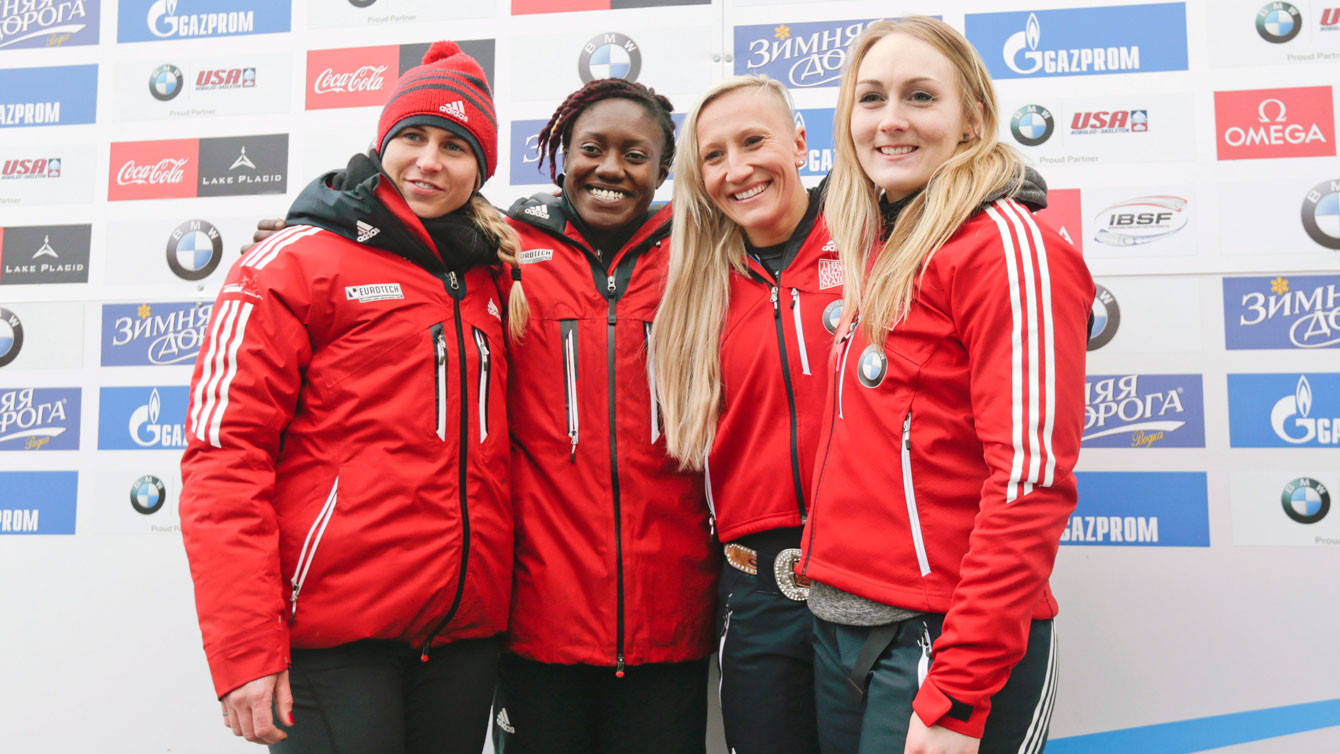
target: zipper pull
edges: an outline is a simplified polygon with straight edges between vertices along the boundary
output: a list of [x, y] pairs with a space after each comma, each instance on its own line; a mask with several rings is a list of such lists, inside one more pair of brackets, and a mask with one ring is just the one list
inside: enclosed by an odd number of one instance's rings
[[773, 306], [775, 312], [779, 312], [779, 290], [777, 286], [772, 286], [771, 291], [770, 300]]
[[797, 306], [799, 297], [799, 293], [798, 289], [793, 289], [793, 294], [790, 306], [793, 310]]
[[421, 648], [420, 661], [424, 663], [428, 662], [429, 658], [429, 648], [428, 641], [425, 641], [424, 645]]
[[293, 625], [296, 619], [296, 614], [297, 600], [300, 589], [299, 585], [295, 583], [290, 596], [291, 608], [290, 616], [288, 622], [290, 626]]
[[571, 447], [570, 452], [570, 463], [575, 463], [575, 454], [578, 443], [578, 434], [574, 432], [570, 434]]
[[617, 659], [615, 678], [623, 678], [625, 674], [625, 662], [623, 654], [619, 653]]
[[439, 366], [445, 364], [446, 360], [446, 344], [445, 335], [439, 334], [436, 341], [437, 359], [437, 363]]
[[607, 295], [612, 298], [617, 291], [617, 288], [614, 275], [609, 275], [607, 278]]
[[459, 290], [459, 285], [457, 275], [455, 271], [449, 271], [448, 275], [451, 289], [454, 290]]
[[903, 434], [904, 448], [911, 449], [910, 438], [910, 430], [911, 412], [909, 411], [905, 419], [903, 430]]

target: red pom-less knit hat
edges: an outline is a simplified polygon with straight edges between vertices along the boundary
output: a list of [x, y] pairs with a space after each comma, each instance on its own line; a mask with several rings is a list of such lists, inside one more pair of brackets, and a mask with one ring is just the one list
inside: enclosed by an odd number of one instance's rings
[[492, 176], [497, 166], [497, 119], [490, 89], [482, 69], [476, 60], [463, 52], [454, 41], [438, 41], [431, 45], [420, 66], [408, 70], [399, 80], [378, 121], [378, 154], [384, 153], [387, 144], [400, 130], [413, 125], [433, 126], [445, 129], [465, 139], [472, 147], [479, 165], [481, 182]]

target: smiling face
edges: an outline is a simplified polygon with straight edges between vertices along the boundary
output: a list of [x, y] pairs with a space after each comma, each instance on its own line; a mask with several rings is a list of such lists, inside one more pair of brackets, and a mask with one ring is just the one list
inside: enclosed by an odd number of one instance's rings
[[699, 113], [696, 126], [697, 147], [704, 186], [712, 202], [730, 219], [742, 227], [753, 246], [769, 246], [786, 241], [804, 216], [808, 205], [808, 197], [800, 180], [799, 167], [807, 157], [805, 134], [795, 124], [785, 105], [770, 91], [750, 87], [731, 91], [708, 103]]
[[381, 156], [383, 169], [404, 197], [410, 208], [418, 217], [428, 219], [440, 217], [461, 207], [469, 198], [478, 184], [478, 163], [468, 143], [462, 138], [444, 129], [431, 126], [409, 126], [398, 133], [388, 142]]
[[957, 74], [951, 62], [930, 44], [903, 33], [892, 33], [875, 43], [860, 62], [850, 118], [851, 134], [857, 157], [866, 175], [895, 202], [926, 186], [933, 171], [953, 155], [965, 132], [972, 132], [975, 125], [966, 121]]
[[613, 98], [596, 102], [585, 109], [574, 122], [570, 142], [564, 145], [564, 191], [582, 219], [594, 229], [604, 231], [618, 229], [638, 220], [647, 212], [657, 189], [665, 179], [667, 171], [661, 163], [664, 146], [661, 127], [641, 105], [629, 99]]

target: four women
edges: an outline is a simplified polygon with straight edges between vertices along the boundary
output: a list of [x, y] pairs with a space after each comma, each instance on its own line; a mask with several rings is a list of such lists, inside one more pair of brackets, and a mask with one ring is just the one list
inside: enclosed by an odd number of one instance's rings
[[[461, 389], [476, 375], [480, 425], [494, 412], [484, 387], [502, 379], [510, 357], [507, 409], [512, 437], [510, 500], [517, 522], [510, 625], [493, 717], [499, 751], [702, 751], [705, 673], [715, 561], [699, 484], [704, 483], [729, 564], [720, 581], [722, 697], [728, 744], [737, 752], [1041, 750], [1055, 675], [1047, 578], [1074, 491], [1086, 318], [1094, 289], [1077, 251], [1033, 221], [1020, 201], [1036, 192], [1017, 157], [996, 141], [996, 107], [984, 66], [962, 36], [937, 20], [876, 23], [853, 44], [836, 114], [837, 165], [826, 190], [804, 191], [798, 174], [807, 149], [782, 86], [745, 76], [717, 84], [689, 114], [681, 140], [673, 210], [648, 211], [675, 153], [669, 103], [636, 83], [596, 80], [565, 100], [540, 136], [550, 164], [563, 149], [562, 192], [517, 202], [508, 215], [522, 242], [513, 248], [480, 210], [471, 215], [512, 268], [499, 282], [511, 288], [513, 328], [506, 359], [484, 330], [475, 358], [496, 376], [462, 358]], [[464, 516], [498, 490], [468, 487], [468, 426], [458, 445], [461, 507], [446, 541], [507, 556]], [[458, 610], [504, 603], [466, 588], [466, 556], [460, 556], [458, 593], [440, 627], [456, 641], [473, 635]], [[296, 561], [295, 575], [308, 573], [338, 497], [336, 480]], [[415, 169], [402, 177], [408, 206], [445, 197], [447, 183]], [[234, 359], [226, 345], [201, 356], [195, 393], [218, 394], [220, 380], [200, 374]], [[321, 393], [308, 369], [289, 426], [301, 427]], [[266, 240], [248, 258], [303, 245], [300, 227]], [[202, 623], [228, 624], [239, 641], [255, 631], [208, 612], [201, 602]], [[201, 466], [218, 452], [193, 444], [185, 463]], [[434, 141], [433, 124], [409, 117], [406, 124]], [[398, 354], [372, 345], [366, 367]], [[220, 301], [250, 290], [232, 276]], [[384, 475], [404, 481], [417, 472], [402, 465]], [[231, 332], [232, 323], [217, 312], [211, 331]], [[395, 365], [385, 377], [416, 392]], [[353, 218], [339, 202], [326, 202], [335, 217]], [[310, 475], [325, 456], [294, 466]], [[281, 505], [254, 495], [257, 510]]]

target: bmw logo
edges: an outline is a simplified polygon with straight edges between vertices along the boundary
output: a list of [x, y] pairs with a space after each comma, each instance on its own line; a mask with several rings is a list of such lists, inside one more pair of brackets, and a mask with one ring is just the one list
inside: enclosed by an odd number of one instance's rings
[[843, 298], [838, 298], [828, 304], [823, 311], [822, 316], [822, 321], [825, 328], [830, 334], [836, 334], [837, 328], [841, 321], [843, 310]]
[[1092, 320], [1087, 347], [1087, 351], [1093, 351], [1102, 347], [1112, 340], [1118, 329], [1120, 321], [1120, 311], [1117, 301], [1111, 292], [1102, 286], [1097, 284], [1095, 298], [1092, 305]]
[[23, 328], [18, 316], [6, 309], [0, 307], [0, 368], [12, 362], [18, 356], [23, 344]]
[[1294, 5], [1284, 2], [1271, 2], [1262, 7], [1257, 13], [1256, 26], [1259, 35], [1268, 42], [1278, 44], [1288, 42], [1298, 35], [1302, 27], [1302, 14]]
[[169, 64], [158, 66], [152, 73], [149, 80], [149, 91], [158, 101], [168, 101], [176, 97], [181, 91], [183, 84], [183, 74], [176, 66]]
[[1301, 217], [1304, 228], [1311, 239], [1322, 246], [1335, 250], [1340, 250], [1340, 179], [1324, 181], [1313, 187], [1307, 194], [1301, 210]]
[[205, 278], [217, 268], [222, 258], [223, 242], [217, 229], [209, 222], [202, 220], [191, 220], [181, 224], [174, 229], [167, 244], [166, 255], [168, 264], [174, 274], [183, 279], [193, 281]]
[[1016, 110], [1011, 120], [1011, 133], [1017, 141], [1026, 146], [1037, 146], [1047, 141], [1054, 131], [1054, 120], [1050, 111], [1043, 107], [1036, 105], [1027, 105]]
[[1304, 524], [1313, 524], [1322, 520], [1329, 513], [1330, 503], [1329, 492], [1323, 484], [1312, 478], [1300, 477], [1291, 481], [1283, 488], [1281, 500], [1284, 511], [1292, 520]]
[[164, 483], [158, 478], [151, 475], [145, 475], [136, 480], [132, 485], [130, 493], [130, 501], [133, 508], [138, 512], [145, 515], [150, 515], [159, 511], [166, 502], [166, 493]]
[[887, 359], [881, 346], [871, 344], [866, 347], [858, 361], [857, 370], [858, 378], [862, 385], [869, 388], [875, 388], [881, 384], [887, 372]]
[[621, 78], [636, 82], [641, 66], [641, 57], [640, 48], [631, 38], [616, 32], [598, 34], [583, 46], [578, 65], [578, 72], [584, 83], [603, 78]]

